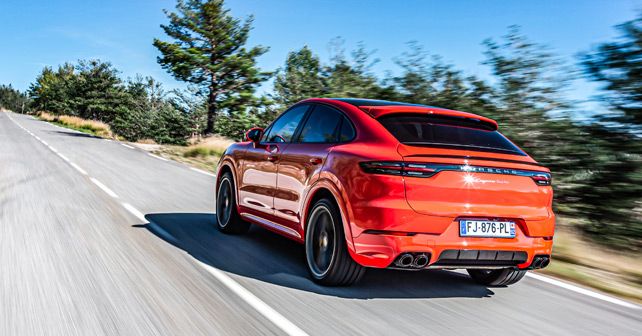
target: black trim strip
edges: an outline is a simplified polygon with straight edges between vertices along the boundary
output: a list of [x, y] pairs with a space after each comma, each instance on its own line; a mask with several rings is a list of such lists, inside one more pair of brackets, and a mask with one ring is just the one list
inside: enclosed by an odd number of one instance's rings
[[414, 154], [412, 155], [408, 155], [403, 157], [419, 157], [442, 158], [456, 158], [461, 159], [482, 160], [513, 163], [542, 167], [546, 167], [538, 163], [527, 162], [516, 160], [507, 159], [493, 158], [476, 156], [456, 155], [449, 155], [427, 154]]

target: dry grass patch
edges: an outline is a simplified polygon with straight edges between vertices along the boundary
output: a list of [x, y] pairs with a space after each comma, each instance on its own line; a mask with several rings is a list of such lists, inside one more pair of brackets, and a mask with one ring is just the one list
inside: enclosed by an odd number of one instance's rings
[[101, 137], [112, 138], [113, 134], [110, 129], [109, 125], [99, 121], [93, 120], [89, 120], [74, 116], [63, 115], [59, 116], [44, 112], [40, 112], [38, 115], [40, 119], [46, 121], [58, 124], [62, 126]]
[[192, 166], [211, 172], [215, 172], [219, 160], [226, 148], [235, 141], [219, 136], [212, 136], [203, 139], [193, 138], [187, 142], [192, 144], [188, 146], [159, 145], [155, 148], [144, 148], [159, 156], [185, 163]]
[[223, 137], [217, 136], [212, 136], [202, 140], [199, 142], [189, 146], [187, 148], [183, 154], [184, 157], [202, 157], [213, 156], [220, 157], [224, 152], [233, 142], [232, 140]]
[[599, 246], [595, 243], [582, 238], [581, 234], [569, 224], [567, 219], [557, 217], [561, 225], [556, 229], [553, 250], [553, 259], [550, 266], [539, 272], [550, 274], [585, 285], [612, 294], [642, 303], [642, 261], [639, 253], [618, 251]]

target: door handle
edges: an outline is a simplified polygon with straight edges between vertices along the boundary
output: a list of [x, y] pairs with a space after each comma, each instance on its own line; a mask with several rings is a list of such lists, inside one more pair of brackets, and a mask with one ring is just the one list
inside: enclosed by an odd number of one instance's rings
[[322, 159], [320, 158], [311, 158], [310, 160], [309, 158], [309, 163], [313, 165], [317, 165], [321, 163], [322, 161]]
[[277, 161], [278, 157], [277, 155], [269, 155], [267, 158], [268, 161], [273, 162]]

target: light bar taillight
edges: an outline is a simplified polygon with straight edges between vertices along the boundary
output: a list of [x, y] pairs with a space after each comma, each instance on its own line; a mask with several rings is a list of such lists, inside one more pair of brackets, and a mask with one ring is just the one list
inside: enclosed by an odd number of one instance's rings
[[430, 177], [437, 173], [436, 170], [425, 164], [420, 164], [399, 162], [379, 161], [381, 162], [374, 161], [369, 162], [361, 162], [360, 165], [366, 173], [407, 176], [424, 177]]
[[551, 185], [551, 175], [549, 174], [543, 174], [539, 173], [541, 174], [532, 175], [531, 178], [534, 180], [536, 184], [540, 185], [545, 186]]
[[462, 165], [427, 163], [392, 161], [370, 161], [366, 162], [361, 162], [360, 165], [364, 172], [375, 174], [393, 175], [415, 177], [430, 177], [442, 171], [456, 171], [468, 173], [484, 173], [510, 175], [529, 177], [538, 185], [543, 186], [547, 186], [551, 185], [551, 174], [546, 172], [493, 167]]

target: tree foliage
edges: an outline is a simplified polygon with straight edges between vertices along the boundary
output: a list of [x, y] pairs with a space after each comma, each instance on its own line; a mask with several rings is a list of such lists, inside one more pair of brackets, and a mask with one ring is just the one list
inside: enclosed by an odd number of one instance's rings
[[157, 61], [177, 79], [197, 85], [207, 96], [208, 112], [205, 133], [211, 133], [214, 129], [215, 119], [220, 110], [233, 111], [244, 109], [253, 102], [253, 94], [257, 85], [267, 79], [269, 73], [261, 72], [256, 65], [256, 58], [265, 53], [267, 48], [257, 46], [250, 48], [245, 47], [251, 28], [252, 18], [242, 21], [231, 16], [229, 10], [224, 8], [223, 0], [178, 0], [175, 12], [165, 11], [169, 19], [169, 24], [161, 26], [166, 34], [171, 38], [171, 42], [154, 39], [154, 45], [161, 53]]
[[28, 111], [30, 103], [28, 96], [24, 93], [20, 91], [15, 89], [10, 85], [0, 85], [0, 109], [2, 108], [14, 111], [14, 112], [23, 113]]
[[618, 26], [621, 36], [617, 41], [600, 44], [594, 52], [583, 54], [582, 61], [586, 75], [591, 79], [603, 84], [604, 94], [601, 99], [611, 106], [615, 114], [603, 116], [603, 118], [607, 117], [611, 120], [627, 125], [633, 124], [638, 126], [642, 125], [642, 14], [638, 18]]
[[584, 227], [587, 231], [596, 235], [601, 235], [604, 240], [623, 246], [642, 246], [642, 212], [641, 208], [642, 196], [642, 15], [636, 19], [617, 26], [622, 35], [615, 41], [601, 44], [591, 52], [582, 55], [581, 63], [587, 77], [603, 85], [604, 93], [600, 99], [608, 108], [610, 113], [603, 113], [597, 116], [597, 121], [588, 129], [587, 136], [592, 139], [591, 182], [582, 186], [580, 199], [593, 219]]
[[143, 78], [139, 76], [132, 80], [124, 81], [118, 77], [118, 71], [110, 64], [97, 60], [81, 61], [75, 65], [68, 63], [61, 65], [55, 71], [49, 67], [45, 67], [31, 86], [29, 92], [32, 99], [32, 109], [48, 111], [55, 114], [78, 116], [85, 119], [99, 120], [110, 125], [113, 131], [127, 140], [152, 139], [160, 143], [184, 143], [192, 132], [189, 113], [184, 112], [165, 94], [161, 84], [150, 77]]
[[305, 46], [297, 51], [290, 52], [287, 57], [284, 68], [278, 71], [274, 83], [274, 96], [277, 103], [284, 107], [289, 106], [301, 100], [312, 97], [323, 97], [328, 89], [326, 80], [322, 75], [322, 66], [319, 57], [313, 53], [309, 46]]

